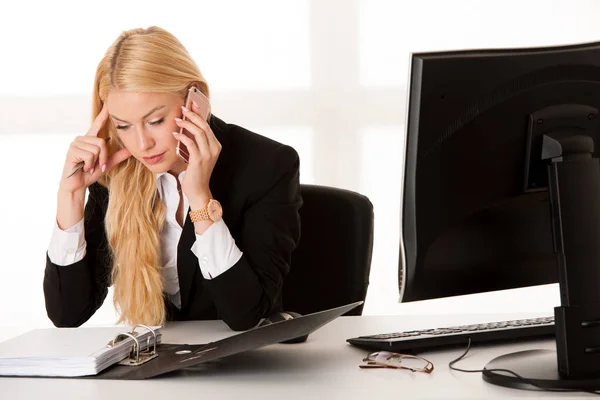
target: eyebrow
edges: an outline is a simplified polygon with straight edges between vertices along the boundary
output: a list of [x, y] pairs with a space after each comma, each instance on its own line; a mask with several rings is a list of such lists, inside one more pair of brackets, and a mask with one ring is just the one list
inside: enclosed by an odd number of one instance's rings
[[[145, 119], [155, 112], [165, 107], [165, 105], [161, 105], [154, 108], [147, 113], [142, 117], [142, 120]], [[121, 122], [132, 124], [129, 122], [124, 120], [117, 117], [113, 115], [111, 115], [112, 118]]]

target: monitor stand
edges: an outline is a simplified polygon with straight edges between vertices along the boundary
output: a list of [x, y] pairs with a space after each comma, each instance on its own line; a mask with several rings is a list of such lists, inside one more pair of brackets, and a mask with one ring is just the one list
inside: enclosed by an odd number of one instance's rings
[[[596, 390], [600, 388], [600, 378], [579, 379], [563, 378], [559, 373], [557, 365], [557, 352], [553, 350], [547, 350], [535, 349], [506, 354], [498, 357], [489, 362], [485, 367], [482, 376], [485, 381], [496, 385], [520, 389], [538, 390], [542, 388], [576, 390]], [[519, 378], [512, 374], [502, 370], [510, 370], [525, 379]], [[531, 381], [535, 386], [526, 382]]]
[[[482, 373], [484, 380], [493, 384], [514, 388], [539, 390], [543, 388], [590, 391], [600, 389], [600, 318], [600, 225], [600, 163], [594, 156], [594, 140], [584, 132], [564, 132], [565, 126], [577, 126], [577, 119], [592, 120], [599, 115], [597, 110], [590, 111], [584, 106], [576, 105], [551, 106], [530, 115], [531, 121], [543, 121], [543, 124], [530, 124], [530, 136], [541, 136], [541, 149], [529, 148], [528, 158], [533, 162], [540, 162], [540, 150], [542, 160], [548, 160], [548, 184], [554, 244], [558, 265], [561, 306], [554, 308], [555, 321], [556, 350], [529, 350], [504, 355], [496, 358], [488, 363]], [[538, 126], [545, 125], [554, 122], [559, 129], [542, 132], [535, 132]], [[517, 373], [518, 377], [507, 371]]]

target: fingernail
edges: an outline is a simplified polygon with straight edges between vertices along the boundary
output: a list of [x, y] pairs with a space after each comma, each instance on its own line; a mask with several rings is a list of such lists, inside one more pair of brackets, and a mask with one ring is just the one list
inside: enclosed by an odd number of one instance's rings
[[181, 107], [183, 111], [188, 112], [189, 112], [189, 109], [184, 106]]
[[93, 175], [94, 171], [94, 168], [92, 168], [89, 173], [91, 174], [89, 175]]
[[101, 167], [102, 173], [104, 173], [106, 172], [106, 164], [105, 164]]
[[180, 118], [175, 118], [174, 117], [175, 121], [179, 122], [182, 122], [182, 119]]
[[171, 133], [175, 136], [179, 134], [179, 132], [173, 132]]

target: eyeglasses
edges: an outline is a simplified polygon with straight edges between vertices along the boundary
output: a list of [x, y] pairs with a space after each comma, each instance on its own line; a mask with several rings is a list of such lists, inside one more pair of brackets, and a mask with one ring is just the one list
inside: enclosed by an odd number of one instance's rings
[[362, 361], [367, 363], [358, 366], [361, 368], [385, 368], [406, 369], [415, 372], [421, 372], [429, 374], [434, 370], [434, 365], [429, 361], [419, 356], [402, 354], [383, 351], [379, 351], [368, 354]]

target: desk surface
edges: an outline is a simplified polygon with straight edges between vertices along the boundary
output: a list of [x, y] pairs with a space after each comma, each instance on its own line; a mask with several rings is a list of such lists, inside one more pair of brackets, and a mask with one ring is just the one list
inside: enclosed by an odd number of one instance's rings
[[[500, 397], [509, 398], [580, 398], [588, 395], [580, 393], [556, 393], [524, 391], [495, 386], [484, 382], [479, 373], [468, 374], [449, 370], [448, 363], [465, 351], [458, 349], [421, 353], [435, 364], [435, 371], [430, 375], [390, 369], [362, 369], [358, 367], [367, 351], [349, 345], [344, 341], [350, 337], [369, 334], [536, 316], [531, 314], [495, 314], [485, 316], [477, 315], [416, 316], [412, 315], [340, 317], [312, 334], [305, 344], [277, 344], [203, 365], [198, 368], [144, 381], [113, 381], [82, 379], [0, 378], [0, 397], [8, 399], [21, 398], [43, 399], [48, 396], [66, 398], [106, 399], [111, 398], [178, 399], [197, 397], [208, 399], [283, 399], [316, 398], [331, 399], [430, 398], [459, 399]], [[163, 339], [164, 343], [206, 343], [234, 334], [221, 321], [198, 321], [169, 324], [164, 330]], [[466, 358], [459, 362], [458, 367], [468, 369], [480, 369], [493, 358], [509, 352], [540, 348], [554, 349], [553, 340], [544, 340], [516, 344], [473, 347]], [[22, 332], [14, 328], [0, 328], [0, 341]]]

